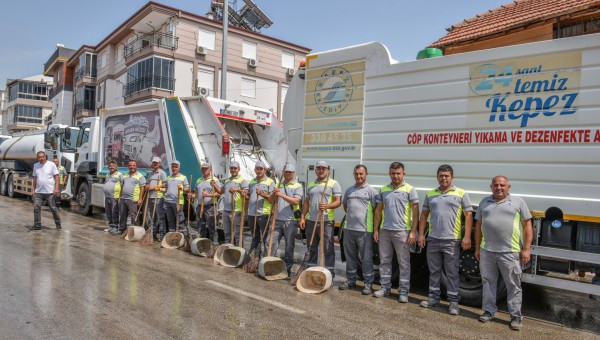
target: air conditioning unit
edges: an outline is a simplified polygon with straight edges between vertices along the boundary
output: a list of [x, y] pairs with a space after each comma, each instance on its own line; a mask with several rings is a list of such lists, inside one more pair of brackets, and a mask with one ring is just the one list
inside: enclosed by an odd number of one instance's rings
[[205, 97], [210, 95], [210, 89], [203, 87], [198, 87], [198, 89], [197, 90], [199, 95], [205, 96]]
[[288, 68], [286, 72], [286, 75], [290, 77], [293, 77], [295, 74], [295, 70], [291, 68]]
[[252, 67], [256, 67], [257, 65], [257, 60], [252, 58], [248, 59], [248, 66]]
[[206, 55], [207, 53], [207, 48], [202, 46], [197, 46], [196, 53], [202, 55]]

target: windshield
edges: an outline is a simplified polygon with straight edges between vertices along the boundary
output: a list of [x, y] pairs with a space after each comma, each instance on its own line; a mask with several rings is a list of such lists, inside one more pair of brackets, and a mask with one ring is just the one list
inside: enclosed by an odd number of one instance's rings
[[76, 146], [79, 147], [83, 144], [88, 142], [91, 123], [87, 121], [87, 123], [82, 124], [78, 135], [77, 136], [77, 141]]

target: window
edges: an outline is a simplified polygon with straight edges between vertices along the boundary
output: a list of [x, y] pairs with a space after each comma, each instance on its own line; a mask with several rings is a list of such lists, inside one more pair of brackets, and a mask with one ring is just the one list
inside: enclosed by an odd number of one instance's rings
[[242, 52], [242, 57], [248, 59], [256, 59], [257, 47], [256, 43], [249, 42], [245, 41], [243, 41]]
[[256, 80], [247, 78], [241, 78], [241, 96], [247, 97], [256, 98]]
[[19, 98], [37, 100], [48, 101], [48, 86], [45, 84], [36, 83], [20, 82], [17, 83], [13, 83], [9, 88], [9, 102], [10, 102]]
[[197, 86], [200, 88], [206, 88], [210, 90], [210, 91], [209, 95], [213, 95], [213, 91], [214, 77], [215, 73], [213, 68], [211, 68], [203, 66], [199, 66], [198, 73], [198, 77]]
[[102, 53], [101, 58], [101, 64], [100, 68], [105, 68], [108, 64], [108, 52], [106, 51]]
[[56, 78], [56, 84], [59, 84], [61, 82], [61, 78], [62, 74], [61, 70], [58, 70]]
[[89, 53], [83, 53], [79, 58], [79, 67], [75, 75], [76, 81], [82, 77], [90, 77], [95, 78], [97, 74], [96, 66], [97, 60], [97, 55]]
[[78, 135], [77, 140], [76, 147], [79, 147], [85, 143], [87, 143], [89, 139], [89, 134], [91, 126], [91, 122], [86, 122], [81, 125], [80, 132]]
[[289, 53], [285, 52], [282, 52], [282, 67], [290, 69], [293, 69], [294, 67], [294, 54]]
[[210, 50], [214, 50], [215, 48], [215, 44], [216, 36], [215, 32], [201, 29], [199, 29], [198, 34], [198, 46], [204, 47]]
[[141, 61], [128, 68], [127, 73], [127, 80], [125, 88], [125, 96], [149, 88], [157, 88], [172, 91], [174, 90], [174, 70], [173, 61], [168, 59], [156, 57], [152, 57]]
[[120, 45], [117, 50], [117, 56], [116, 61], [119, 62], [123, 60], [124, 52], [124, 46], [122, 45]]
[[22, 105], [17, 105], [14, 110], [14, 123], [23, 123], [42, 124], [42, 107], [37, 107]]
[[75, 112], [79, 112], [83, 110], [95, 110], [95, 106], [96, 88], [93, 86], [84, 86], [77, 89], [75, 108]]

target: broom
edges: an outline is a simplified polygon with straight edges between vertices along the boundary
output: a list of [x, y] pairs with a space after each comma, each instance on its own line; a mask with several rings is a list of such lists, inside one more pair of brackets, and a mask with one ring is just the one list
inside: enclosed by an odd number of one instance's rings
[[[242, 267], [245, 269], [249, 262], [250, 262], [254, 260], [256, 256], [254, 251], [252, 250], [254, 249], [249, 249], [249, 252], [246, 252], [246, 254], [244, 258]], [[255, 209], [252, 238], [253, 238], [256, 233], [256, 229], [258, 216], [257, 217], [258, 207], [258, 198], [257, 200], [255, 208]]]
[[[142, 199], [146, 201], [146, 205], [144, 211], [144, 220], [142, 224], [142, 227], [145, 222], [145, 218], [147, 207], [147, 200], [149, 196], [147, 191], [144, 191], [144, 195]], [[134, 224], [136, 224], [139, 217], [139, 213], [143, 210], [141, 209], [137, 209], [137, 210], [134, 221], [131, 222]], [[121, 235], [121, 239], [125, 239], [127, 236], [128, 232], [127, 228], [124, 233]]]
[[[150, 229], [149, 227], [148, 229], [143, 237], [140, 241], [139, 244], [145, 246], [149, 246], [153, 244], [153, 240], [151, 227]], [[153, 211], [152, 217], [151, 219], [154, 225], [154, 220], [156, 212], [157, 200], [159, 198], [155, 198], [154, 206]], [[154, 189], [155, 191], [160, 188], [158, 184]]]
[[[149, 246], [153, 245], [153, 237], [152, 232], [153, 232], [151, 228], [148, 228], [148, 229], [143, 237], [140, 241], [140, 245], [145, 246]], [[158, 198], [155, 198], [153, 212], [151, 220], [152, 220], [154, 224], [154, 220], [156, 215], [156, 210]], [[160, 188], [158, 185], [156, 186]], [[159, 189], [154, 189], [157, 190]]]
[[[216, 197], [213, 196], [213, 204], [214, 212], [213, 216], [214, 218], [214, 222], [215, 234], [217, 234], [217, 202]], [[211, 250], [209, 254], [208, 258], [213, 259], [216, 253], [217, 247], [214, 243], [212, 244]], [[211, 177], [212, 175], [212, 165], [211, 167]], [[211, 240], [212, 243], [214, 240]]]
[[[324, 211], [318, 211], [317, 217], [315, 221], [315, 225], [312, 233], [310, 242], [307, 245], [307, 249], [300, 267], [291, 280], [290, 283], [293, 286], [295, 286], [299, 277], [300, 277], [301, 273], [308, 268], [308, 263], [310, 255], [310, 249], [312, 245], [314, 238], [315, 232], [319, 223], [319, 221], [324, 220]], [[324, 198], [327, 184], [329, 180], [329, 175], [328, 173], [325, 183], [320, 201], [320, 203], [323, 203]]]
[[[191, 203], [193, 199], [188, 199], [187, 210], [187, 220], [186, 227], [187, 237], [186, 239], [183, 247], [184, 251], [191, 252], [192, 236], [191, 237], [190, 222], [190, 211]], [[190, 183], [192, 183], [192, 175], [190, 175]]]

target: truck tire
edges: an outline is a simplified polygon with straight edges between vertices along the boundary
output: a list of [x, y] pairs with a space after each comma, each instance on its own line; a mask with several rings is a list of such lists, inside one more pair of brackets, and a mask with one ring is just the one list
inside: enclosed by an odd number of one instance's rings
[[3, 174], [1, 175], [0, 176], [0, 195], [2, 196], [6, 196], [7, 194], [7, 183], [6, 176], [7, 175]]
[[91, 216], [93, 209], [91, 205], [91, 192], [89, 187], [87, 183], [82, 183], [77, 192], [76, 201], [78, 205], [80, 214], [86, 216]]
[[[459, 287], [460, 303], [466, 305], [474, 307], [480, 307], [482, 303], [482, 281], [479, 270], [479, 262], [475, 259], [473, 249], [466, 251], [461, 251]], [[503, 299], [507, 296], [507, 291], [505, 283], [500, 275], [497, 285], [497, 300], [499, 301]], [[442, 271], [441, 284], [442, 294], [446, 297], [447, 285], [447, 277], [445, 271]]]
[[10, 198], [14, 198], [18, 196], [18, 195], [14, 190], [13, 176], [11, 173], [9, 176], [8, 174], [7, 185], [7, 194]]

